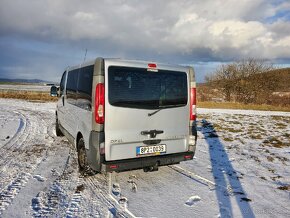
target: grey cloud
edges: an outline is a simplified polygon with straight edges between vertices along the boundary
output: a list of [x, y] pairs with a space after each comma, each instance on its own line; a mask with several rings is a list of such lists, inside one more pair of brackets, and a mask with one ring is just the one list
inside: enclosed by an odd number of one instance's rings
[[[247, 57], [262, 57], [268, 59], [286, 58], [290, 56], [290, 41], [289, 37], [290, 21], [277, 19], [270, 23], [263, 22], [269, 17], [275, 17], [278, 12], [288, 7], [287, 2], [277, 3], [273, 0], [252, 0], [242, 1], [238, 0], [216, 1], [207, 0], [203, 1], [182, 0], [178, 1], [168, 0], [153, 1], [123, 0], [98, 1], [94, 0], [81, 1], [77, 0], [43, 0], [35, 1], [29, 0], [25, 1], [19, 0], [0, 0], [0, 38], [5, 55], [1, 55], [0, 63], [4, 66], [9, 66], [8, 62], [12, 59], [19, 62], [19, 66], [25, 66], [25, 62], [29, 62], [36, 55], [36, 59], [44, 65], [48, 62], [52, 63], [54, 59], [58, 59], [53, 70], [57, 71], [59, 66], [80, 60], [87, 47], [89, 51], [89, 57], [102, 56], [108, 56], [139, 59], [154, 59], [161, 61], [180, 63], [192, 63], [200, 61], [230, 61]], [[11, 43], [18, 39], [31, 42], [31, 46], [40, 46], [44, 50], [39, 50], [37, 54], [23, 48], [9, 49], [9, 37]], [[29, 64], [30, 71], [36, 72], [39, 66], [35, 64]], [[19, 51], [28, 54], [20, 59], [15, 57]], [[60, 58], [64, 63], [58, 62]]]

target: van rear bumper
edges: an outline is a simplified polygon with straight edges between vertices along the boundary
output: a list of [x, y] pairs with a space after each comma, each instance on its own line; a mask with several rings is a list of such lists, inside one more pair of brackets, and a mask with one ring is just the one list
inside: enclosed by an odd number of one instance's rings
[[194, 155], [194, 152], [184, 152], [182, 153], [172, 154], [155, 156], [135, 158], [133, 159], [129, 159], [114, 161], [105, 161], [102, 165], [102, 171], [109, 172], [115, 171], [118, 172], [129, 170], [147, 168], [145, 167], [156, 166], [157, 163], [159, 167], [160, 166], [169, 165], [180, 163], [182, 161], [192, 160]]

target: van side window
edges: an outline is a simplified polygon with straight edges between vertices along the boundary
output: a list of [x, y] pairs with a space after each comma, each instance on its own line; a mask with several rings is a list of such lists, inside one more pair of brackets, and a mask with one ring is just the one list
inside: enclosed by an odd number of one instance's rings
[[60, 96], [64, 95], [63, 94], [65, 82], [66, 71], [65, 71], [62, 76], [60, 84]]
[[95, 66], [91, 65], [93, 66], [88, 66], [81, 69], [79, 73], [78, 82], [78, 92], [82, 95], [86, 95], [91, 96], [92, 92], [92, 88], [93, 72], [93, 67]]
[[75, 104], [77, 88], [77, 84], [78, 74], [79, 69], [78, 69], [68, 72], [67, 83], [66, 87], [67, 101], [68, 103]]
[[93, 75], [94, 65], [92, 65], [80, 69], [78, 73], [77, 92], [78, 93], [77, 98], [77, 106], [88, 110], [91, 110], [92, 94], [92, 89]]

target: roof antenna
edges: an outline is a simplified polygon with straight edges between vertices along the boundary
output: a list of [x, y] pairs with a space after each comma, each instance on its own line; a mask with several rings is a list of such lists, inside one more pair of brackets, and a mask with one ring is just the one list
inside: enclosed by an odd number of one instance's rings
[[87, 53], [87, 49], [86, 47], [85, 54], [84, 58], [83, 63], [85, 62]]
[[81, 62], [79, 69], [79, 72], [81, 72], [81, 68], [84, 63], [86, 59], [87, 51], [87, 47], [85, 53], [84, 59], [82, 64]]

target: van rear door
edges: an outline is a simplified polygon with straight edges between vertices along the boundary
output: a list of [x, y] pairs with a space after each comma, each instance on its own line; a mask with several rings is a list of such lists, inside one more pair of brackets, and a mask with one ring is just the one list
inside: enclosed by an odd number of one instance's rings
[[105, 155], [106, 161], [120, 160], [150, 156], [171, 154], [188, 151], [189, 119], [189, 75], [185, 67], [180, 71], [175, 70], [158, 69], [145, 66], [141, 67], [115, 66], [111, 65], [106, 67], [105, 97], [106, 101], [105, 106]]

